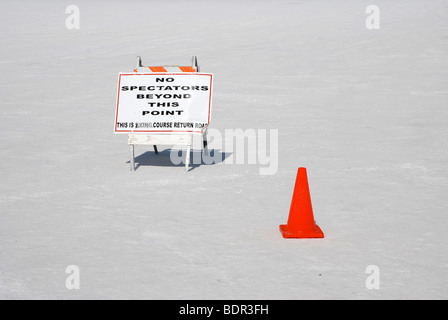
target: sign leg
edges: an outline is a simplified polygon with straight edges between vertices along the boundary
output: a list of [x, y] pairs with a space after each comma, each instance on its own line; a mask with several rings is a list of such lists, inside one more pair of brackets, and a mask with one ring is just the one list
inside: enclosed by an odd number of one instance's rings
[[130, 169], [131, 171], [135, 171], [135, 161], [134, 157], [135, 159], [134, 152], [134, 145], [131, 144], [130, 147]]
[[190, 156], [191, 147], [189, 144], [187, 147], [186, 159], [185, 164], [185, 169], [188, 173], [189, 168]]
[[202, 150], [203, 150], [205, 155], [208, 156], [208, 150], [207, 133], [207, 129], [202, 135]]

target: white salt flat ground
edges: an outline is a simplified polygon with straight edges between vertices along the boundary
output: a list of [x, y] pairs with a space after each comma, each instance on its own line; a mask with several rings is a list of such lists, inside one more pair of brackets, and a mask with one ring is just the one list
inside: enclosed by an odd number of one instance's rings
[[[448, 96], [448, 5], [446, 1], [382, 1], [161, 1], [2, 1], [0, 5], [0, 299], [446, 299], [448, 295], [447, 216]], [[126, 136], [112, 134], [117, 73], [132, 70], [137, 54], [150, 64], [189, 64], [192, 55], [197, 55], [203, 71], [215, 73], [213, 129], [279, 129], [278, 173], [268, 176], [259, 175], [259, 165], [204, 164], [185, 174], [182, 166], [170, 166], [168, 151], [156, 159], [142, 146], [136, 150], [142, 164], [134, 174], [129, 171]], [[327, 237], [320, 240], [283, 240], [277, 226], [287, 221], [297, 167], [307, 167], [315, 218]], [[381, 9], [381, 30], [365, 29], [366, 7], [373, 3]], [[80, 7], [81, 30], [66, 30], [66, 7], [71, 3]], [[66, 287], [66, 266], [77, 265], [81, 272], [81, 290], [68, 291]], [[365, 285], [369, 264], [380, 268], [380, 290], [368, 290]]]

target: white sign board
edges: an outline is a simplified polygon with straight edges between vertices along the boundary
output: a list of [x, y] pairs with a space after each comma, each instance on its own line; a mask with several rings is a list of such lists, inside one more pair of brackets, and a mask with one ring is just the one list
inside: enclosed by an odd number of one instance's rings
[[208, 73], [120, 73], [119, 77], [115, 121], [115, 133], [133, 133], [172, 132], [199, 132], [210, 123], [212, 104], [212, 91], [213, 75]]

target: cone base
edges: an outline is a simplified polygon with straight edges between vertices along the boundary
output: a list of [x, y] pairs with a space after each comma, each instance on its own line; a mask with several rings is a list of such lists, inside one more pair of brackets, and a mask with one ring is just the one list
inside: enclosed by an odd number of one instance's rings
[[291, 231], [288, 227], [288, 225], [280, 225], [280, 230], [284, 238], [324, 238], [324, 234], [318, 225], [315, 225], [315, 226], [314, 230], [310, 231], [302, 232], [304, 231]]

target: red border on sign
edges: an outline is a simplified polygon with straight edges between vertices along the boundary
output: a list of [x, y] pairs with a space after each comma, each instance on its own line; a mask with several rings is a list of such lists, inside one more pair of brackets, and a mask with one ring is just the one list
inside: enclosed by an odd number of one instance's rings
[[213, 74], [207, 74], [187, 73], [189, 72], [183, 73], [169, 73], [165, 72], [163, 73], [140, 73], [124, 74], [120, 73], [119, 76], [118, 88], [117, 99], [116, 111], [115, 122], [114, 133], [129, 133], [160, 132], [175, 132], [194, 133], [198, 133], [201, 131], [187, 130], [117, 130], [118, 111], [119, 105], [121, 82], [121, 76], [152, 75], [187, 75], [210, 76], [210, 88], [209, 99], [208, 122], [208, 126], [210, 123], [211, 114], [212, 92], [212, 82]]

